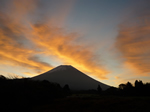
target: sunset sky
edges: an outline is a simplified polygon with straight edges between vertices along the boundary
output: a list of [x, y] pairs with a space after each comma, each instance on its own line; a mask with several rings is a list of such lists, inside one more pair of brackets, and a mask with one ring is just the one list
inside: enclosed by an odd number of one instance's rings
[[7, 76], [17, 75], [23, 77], [30, 77], [35, 76], [50, 70], [55, 67], [61, 65], [71, 65], [88, 75], [106, 84], [117, 87], [121, 83], [125, 83], [129, 81], [133, 83], [136, 79], [141, 80], [144, 82], [150, 82], [150, 0], [0, 0], [0, 74]]

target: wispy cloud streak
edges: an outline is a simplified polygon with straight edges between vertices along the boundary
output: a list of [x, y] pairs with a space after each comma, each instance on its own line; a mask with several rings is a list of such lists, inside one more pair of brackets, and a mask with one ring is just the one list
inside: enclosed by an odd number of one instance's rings
[[142, 7], [138, 8], [134, 14], [134, 17], [132, 14], [132, 18], [131, 18], [127, 21], [124, 23], [120, 25], [119, 36], [118, 34], [116, 45], [117, 47], [121, 52], [123, 56], [126, 60], [125, 61], [126, 64], [130, 66], [131, 69], [136, 69], [138, 74], [145, 73], [149, 73], [150, 71], [150, 11], [147, 2], [150, 3], [147, 1], [142, 4]]
[[[15, 66], [21, 66], [29, 68], [38, 71], [36, 72], [41, 72], [41, 71], [49, 69], [47, 68], [52, 68], [52, 66], [50, 64], [42, 62], [42, 61], [37, 58], [36, 58], [33, 56], [37, 53], [36, 52], [34, 49], [30, 49], [25, 47], [26, 45], [24, 44], [28, 44], [28, 41], [26, 37], [25, 37], [27, 32], [25, 31], [27, 30], [26, 26], [22, 24], [20, 19], [16, 18], [18, 19], [16, 22], [15, 18], [13, 18], [11, 14], [9, 15], [5, 14], [1, 12], [0, 13], [0, 58], [1, 64], [9, 64]], [[25, 12], [24, 10], [23, 12]], [[15, 11], [14, 13], [16, 13]], [[20, 10], [21, 12], [21, 9]]]
[[32, 26], [33, 30], [34, 38], [32, 38], [32, 41], [37, 44], [37, 46], [44, 49], [46, 53], [50, 55], [54, 55], [64, 61], [64, 63], [71, 64], [74, 66], [78, 67], [84, 71], [91, 73], [92, 73], [98, 77], [104, 79], [107, 72], [99, 63], [98, 65], [98, 59], [95, 55], [95, 51], [91, 51], [94, 49], [90, 48], [92, 46], [85, 46], [84, 42], [82, 45], [76, 43], [77, 35], [73, 33], [69, 34], [64, 34], [63, 30], [62, 30], [58, 28], [51, 28], [44, 25], [38, 24], [39, 25], [34, 25]]
[[[38, 54], [52, 55], [56, 57], [61, 60], [64, 64], [70, 64], [78, 68], [82, 71], [90, 73], [92, 75], [102, 79], [106, 79], [106, 75], [108, 72], [100, 63], [102, 62], [96, 56], [96, 50], [95, 50], [90, 46], [86, 45], [84, 40], [82, 44], [77, 43], [77, 40], [79, 37], [77, 33], [66, 33], [63, 29], [58, 27], [53, 24], [50, 24], [52, 19], [49, 19], [51, 21], [43, 21], [37, 22], [38, 21], [33, 21], [34, 17], [33, 12], [36, 12], [38, 8], [38, 2], [40, 1], [34, 0], [12, 0], [10, 5], [9, 3], [10, 7], [6, 12], [8, 13], [4, 13], [4, 11], [0, 11], [0, 48], [1, 46], [0, 53], [0, 60], [1, 64], [8, 64], [12, 66], [20, 66], [25, 67], [28, 69], [34, 70], [38, 73], [40, 73], [50, 69], [54, 67], [52, 65], [51, 67], [51, 62], [43, 62], [41, 58], [36, 55], [40, 55]], [[66, 8], [65, 11], [64, 16], [62, 13], [61, 17], [63, 15], [62, 19], [65, 18], [66, 14]], [[48, 20], [48, 19], [44, 19], [44, 20]], [[29, 74], [31, 73], [25, 72]]]

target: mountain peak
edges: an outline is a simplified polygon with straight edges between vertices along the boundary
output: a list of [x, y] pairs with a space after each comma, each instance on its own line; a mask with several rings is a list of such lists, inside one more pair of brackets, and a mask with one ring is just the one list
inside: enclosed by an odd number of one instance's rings
[[70, 68], [74, 68], [70, 65], [62, 65], [58, 66], [55, 68], [47, 72], [50, 73], [58, 71], [62, 71], [66, 70]]
[[57, 67], [64, 66], [62, 67], [72, 66], [70, 65], [60, 65]]
[[70, 65], [61, 65], [57, 67], [55, 68], [62, 68], [73, 67]]
[[62, 87], [67, 84], [68, 84], [71, 89], [74, 90], [84, 90], [97, 89], [97, 87], [99, 84], [102, 88], [104, 90], [110, 87], [110, 86], [107, 85], [95, 80], [73, 67], [74, 66], [68, 65], [61, 65], [49, 71], [38, 76], [33, 77], [32, 79], [37, 80], [47, 80], [51, 82], [55, 82], [60, 84]]

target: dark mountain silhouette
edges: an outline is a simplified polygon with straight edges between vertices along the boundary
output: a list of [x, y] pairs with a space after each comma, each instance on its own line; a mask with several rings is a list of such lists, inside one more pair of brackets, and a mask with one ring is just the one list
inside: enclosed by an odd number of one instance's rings
[[109, 88], [110, 86], [107, 85], [95, 80], [92, 78], [81, 72], [75, 68], [69, 65], [61, 65], [47, 72], [40, 75], [36, 76], [31, 79], [36, 80], [47, 80], [51, 82], [55, 82], [60, 84], [63, 88], [66, 84], [68, 84], [70, 89], [73, 90], [89, 90], [94, 89], [96, 90], [99, 84], [101, 86], [102, 90], [105, 90]]

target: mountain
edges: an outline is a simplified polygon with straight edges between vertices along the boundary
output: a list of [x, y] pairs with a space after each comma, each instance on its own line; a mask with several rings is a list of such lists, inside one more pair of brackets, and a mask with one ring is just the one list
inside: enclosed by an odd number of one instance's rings
[[95, 79], [92, 78], [81, 72], [75, 68], [69, 65], [61, 65], [51, 70], [40, 75], [36, 76], [31, 79], [36, 80], [47, 80], [51, 82], [55, 82], [60, 84], [62, 87], [67, 84], [68, 84], [71, 90], [84, 90], [97, 89], [98, 85], [100, 85], [103, 91], [104, 90], [105, 90], [109, 88], [110, 86], [107, 85], [95, 80]]

